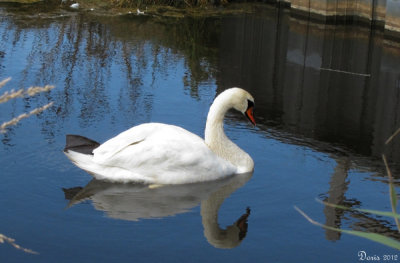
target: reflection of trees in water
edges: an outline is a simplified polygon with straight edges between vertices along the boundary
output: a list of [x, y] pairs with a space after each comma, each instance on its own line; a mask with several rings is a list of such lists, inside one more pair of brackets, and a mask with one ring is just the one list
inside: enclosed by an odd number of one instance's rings
[[260, 16], [251, 15], [224, 19], [221, 25], [221, 44], [219, 72], [217, 78], [218, 86], [222, 88], [237, 85], [250, 90], [256, 101], [258, 116], [263, 122], [299, 137], [305, 137], [332, 144], [340, 144], [359, 154], [380, 158], [381, 153], [385, 151], [390, 160], [400, 160], [397, 142], [390, 146], [390, 154], [384, 148], [384, 142], [399, 126], [399, 101], [398, 90], [395, 84], [398, 77], [397, 71], [400, 65], [398, 61], [400, 50], [398, 42], [390, 44], [380, 30], [351, 24], [341, 25], [326, 25], [294, 18], [290, 13], [281, 10], [265, 8]]
[[[80, 126], [87, 127], [93, 122], [110, 115], [111, 121], [123, 118], [148, 120], [152, 107], [152, 97], [155, 80], [168, 74], [168, 69], [175, 66], [178, 61], [184, 59], [187, 70], [185, 79], [188, 83], [187, 87], [191, 96], [198, 97], [198, 85], [213, 78], [215, 70], [205, 58], [213, 56], [215, 52], [214, 45], [206, 48], [208, 43], [216, 40], [205, 27], [214, 25], [199, 19], [193, 24], [187, 23], [187, 21], [160, 23], [140, 18], [99, 18], [82, 14], [76, 14], [55, 19], [20, 18], [12, 20], [8, 17], [0, 28], [0, 50], [5, 50], [5, 59], [9, 60], [18, 52], [25, 51], [17, 56], [20, 61], [21, 74], [18, 86], [47, 83], [56, 84], [56, 89], [45, 98], [56, 102], [53, 110], [45, 113], [41, 116], [42, 130], [52, 137], [57, 130], [63, 130], [62, 126], [69, 118], [78, 117]], [[25, 99], [23, 107], [30, 108], [31, 99]], [[120, 116], [119, 112], [124, 112], [124, 116]], [[198, 40], [204, 38], [203, 42]]]
[[168, 27], [169, 34], [176, 37], [168, 39], [171, 44], [181, 50], [185, 56], [186, 60], [185, 60], [188, 70], [185, 74], [183, 80], [185, 87], [192, 97], [199, 99], [199, 92], [198, 88], [201, 83], [208, 82], [215, 78], [217, 70], [216, 68], [218, 55], [217, 55], [219, 47], [220, 27], [221, 20], [216, 19], [198, 18], [187, 18], [178, 26]]
[[[345, 210], [329, 206], [325, 206], [324, 210], [325, 218], [326, 218], [325, 225], [336, 228], [346, 228], [342, 226], [347, 223], [351, 229], [371, 233], [376, 233], [399, 240], [400, 240], [400, 235], [393, 220], [354, 210]], [[353, 208], [357, 208], [363, 205], [358, 199], [350, 199], [346, 197], [346, 193], [349, 189], [350, 179], [348, 175], [351, 168], [351, 158], [343, 156], [335, 159], [337, 164], [332, 175], [329, 185], [329, 189], [326, 195], [320, 196], [328, 203]], [[326, 229], [325, 235], [327, 240], [336, 241], [340, 239], [342, 233]], [[388, 196], [388, 204], [389, 202], [389, 194]]]

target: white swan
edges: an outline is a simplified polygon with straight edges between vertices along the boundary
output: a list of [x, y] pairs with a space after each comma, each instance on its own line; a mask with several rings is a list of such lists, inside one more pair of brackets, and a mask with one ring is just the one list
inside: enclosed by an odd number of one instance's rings
[[90, 173], [97, 179], [118, 182], [127, 182], [132, 181], [153, 184], [180, 184], [215, 180], [232, 174], [245, 173], [253, 171], [254, 163], [251, 157], [234, 143], [225, 135], [223, 127], [223, 120], [226, 113], [229, 109], [233, 108], [245, 114], [251, 122], [256, 124], [253, 116], [254, 98], [246, 91], [238, 87], [226, 90], [216, 97], [210, 108], [207, 119], [205, 131], [205, 140], [194, 134], [177, 126], [158, 123], [149, 123], [136, 126], [122, 133], [100, 145], [94, 141], [81, 136], [67, 135], [67, 144], [64, 151], [67, 156], [74, 164]]

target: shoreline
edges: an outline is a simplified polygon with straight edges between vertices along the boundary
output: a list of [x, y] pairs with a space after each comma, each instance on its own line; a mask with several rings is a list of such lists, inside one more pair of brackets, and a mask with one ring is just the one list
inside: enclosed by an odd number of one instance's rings
[[[400, 42], [400, 18], [391, 14], [385, 14], [385, 7], [381, 5], [378, 9], [379, 16], [371, 15], [367, 7], [349, 10], [345, 8], [338, 9], [334, 12], [324, 12], [323, 5], [317, 10], [315, 3], [313, 7], [308, 9], [298, 3], [303, 3], [303, 0], [273, 0], [262, 3], [257, 2], [237, 3], [230, 3], [218, 6], [212, 5], [176, 7], [165, 5], [143, 5], [139, 8], [135, 7], [123, 7], [112, 0], [108, 1], [90, 0], [80, 2], [79, 0], [67, 0], [63, 3], [59, 0], [52, 0], [48, 2], [40, 0], [0, 0], [0, 7], [4, 6], [16, 12], [31, 14], [33, 9], [40, 16], [44, 17], [48, 14], [87, 13], [100, 16], [134, 16], [151, 17], [157, 19], [180, 19], [188, 17], [197, 18], [217, 17], [229, 15], [237, 15], [256, 12], [261, 8], [277, 8], [285, 10], [292, 16], [305, 21], [309, 20], [318, 24], [333, 25], [344, 25], [348, 24], [361, 26], [367, 28], [382, 30], [387, 38], [393, 41]], [[75, 2], [79, 2], [79, 9], [70, 8], [70, 5]]]

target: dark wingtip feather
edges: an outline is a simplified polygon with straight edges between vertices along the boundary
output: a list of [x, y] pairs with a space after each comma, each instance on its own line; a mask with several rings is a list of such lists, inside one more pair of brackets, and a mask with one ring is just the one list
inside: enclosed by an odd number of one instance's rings
[[93, 154], [93, 150], [99, 146], [100, 144], [97, 142], [82, 136], [78, 135], [66, 135], [66, 145], [63, 152], [72, 151], [85, 154]]

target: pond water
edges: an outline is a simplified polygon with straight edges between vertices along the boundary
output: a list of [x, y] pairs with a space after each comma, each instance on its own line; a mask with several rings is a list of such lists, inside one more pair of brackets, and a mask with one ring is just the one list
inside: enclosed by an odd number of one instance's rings
[[[113, 17], [62, 10], [48, 12], [5, 6], [0, 7], [0, 79], [13, 78], [1, 91], [49, 84], [56, 85], [52, 91], [29, 98], [16, 99], [0, 105], [0, 123], [50, 102], [55, 104], [43, 113], [23, 120], [0, 135], [0, 210], [0, 233], [15, 239], [18, 245], [37, 251], [37, 255], [23, 252], [6, 243], [0, 245], [0, 262], [220, 262], [224, 260], [235, 262], [357, 262], [359, 250], [371, 256], [398, 255], [396, 250], [364, 239], [331, 231], [312, 225], [294, 209], [296, 205], [316, 221], [338, 228], [378, 233], [399, 239], [394, 220], [390, 218], [326, 207], [315, 199], [351, 207], [391, 211], [388, 182], [381, 154], [386, 153], [395, 177], [400, 163], [400, 137], [387, 146], [383, 143], [400, 125], [400, 43], [385, 37], [385, 32], [351, 24], [326, 25], [293, 16], [289, 10], [258, 4], [252, 13], [206, 18], [164, 19], [132, 15]], [[243, 87], [255, 97], [257, 127], [252, 127], [241, 114], [229, 113], [225, 123], [226, 134], [251, 155], [256, 163], [254, 173], [208, 183], [150, 189], [141, 185], [129, 184], [113, 184], [92, 180], [91, 176], [73, 165], [62, 153], [66, 134], [79, 134], [101, 142], [135, 125], [145, 122], [160, 122], [178, 125], [202, 136], [209, 107], [216, 94], [232, 86]]]

